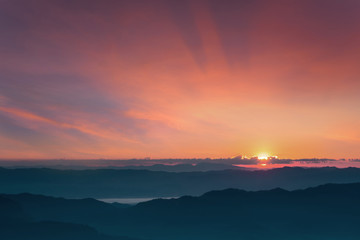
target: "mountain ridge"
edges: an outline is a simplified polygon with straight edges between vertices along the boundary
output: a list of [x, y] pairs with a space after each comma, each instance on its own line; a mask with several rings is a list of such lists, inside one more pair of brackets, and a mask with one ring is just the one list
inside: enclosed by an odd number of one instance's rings
[[184, 195], [199, 195], [212, 190], [219, 190], [227, 188], [238, 188], [246, 190], [266, 190], [278, 187], [288, 190], [292, 190], [329, 183], [345, 183], [360, 182], [360, 168], [346, 168], [342, 169], [329, 167], [327, 168], [294, 168], [286, 167], [279, 169], [248, 171], [242, 170], [229, 170], [198, 172], [169, 172], [142, 170], [126, 170], [110, 169], [88, 170], [61, 170], [45, 168], [8, 169], [4, 168], [0, 168], [0, 192], [14, 194], [24, 192], [70, 198], [85, 198], [90, 197], [102, 199], [102, 198], [161, 197], [178, 197]]
[[[51, 221], [85, 225], [105, 234], [114, 236], [124, 235], [140, 239], [179, 240], [189, 239], [212, 240], [219, 239], [234, 240], [239, 238], [252, 240], [269, 239], [309, 239], [313, 240], [326, 239], [358, 239], [359, 235], [357, 224], [360, 219], [360, 183], [352, 183], [350, 184], [326, 184], [315, 187], [290, 191], [279, 188], [257, 191], [248, 191], [237, 189], [228, 189], [212, 191], [205, 193], [200, 196], [184, 196], [172, 199], [157, 199], [122, 208], [93, 199], [69, 199], [27, 194], [19, 194], [15, 195], [1, 194], [0, 199], [5, 197], [16, 202], [37, 222]], [[37, 201], [28, 201], [32, 199]]]

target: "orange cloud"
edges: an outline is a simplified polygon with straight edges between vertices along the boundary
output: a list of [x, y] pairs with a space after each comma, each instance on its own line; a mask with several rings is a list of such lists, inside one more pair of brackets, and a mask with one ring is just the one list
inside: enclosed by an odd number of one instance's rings
[[0, 111], [7, 113], [15, 117], [19, 117], [19, 118], [31, 121], [48, 124], [61, 128], [75, 129], [83, 133], [107, 139], [118, 139], [125, 140], [131, 142], [135, 142], [137, 141], [133, 140], [120, 136], [122, 135], [116, 134], [116, 135], [112, 133], [106, 129], [102, 128], [103, 129], [97, 129], [93, 127], [95, 126], [90, 126], [86, 124], [78, 124], [80, 125], [59, 122], [54, 120], [37, 115], [23, 110], [12, 108], [0, 107]]

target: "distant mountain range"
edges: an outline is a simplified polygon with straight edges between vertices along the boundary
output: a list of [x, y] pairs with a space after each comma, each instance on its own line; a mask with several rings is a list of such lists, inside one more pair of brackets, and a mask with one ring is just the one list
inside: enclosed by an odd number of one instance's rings
[[[185, 171], [207, 171], [214, 170], [237, 169], [253, 169], [250, 167], [260, 167], [264, 160], [260, 160], [256, 157], [246, 158], [242, 156], [236, 156], [238, 157], [227, 158], [211, 159], [207, 158], [203, 159], [196, 158], [190, 159], [152, 159], [148, 158], [142, 159], [125, 159], [121, 160], [111, 159], [87, 159], [79, 160], [73, 159], [69, 160], [65, 159], [29, 160], [12, 160], [0, 159], [0, 167], [13, 168], [43, 168], [83, 170], [88, 169], [140, 169], [164, 171], [178, 172]], [[296, 166], [311, 167], [331, 166], [344, 167], [358, 167], [359, 165], [360, 159], [337, 159], [319, 158], [297, 159], [284, 159], [273, 157], [269, 157], [265, 162], [271, 166], [276, 167], [278, 164], [291, 167], [295, 164]]]
[[[147, 170], [162, 171], [177, 172], [200, 171], [209, 171], [218, 170], [235, 169], [252, 170], [252, 168], [243, 167], [232, 165], [237, 162], [233, 160], [224, 160], [220, 161], [212, 160], [199, 160], [196, 159], [192, 160], [156, 160], [152, 161], [148, 160], [107, 160], [73, 160], [69, 161], [63, 160], [33, 161], [29, 160], [25, 161], [10, 161], [0, 160], [0, 167], [11, 168], [13, 169], [18, 168], [47, 168], [67, 170], [105, 169], [134, 169]], [[241, 161], [244, 163], [250, 163], [247, 161]], [[251, 163], [255, 164], [257, 163], [253, 161]]]
[[241, 239], [250, 240], [270, 239], [283, 240], [298, 240], [302, 239], [317, 240], [360, 239], [360, 232], [357, 227], [360, 220], [360, 182], [351, 184], [328, 184], [302, 190], [289, 191], [278, 188], [265, 191], [247, 191], [235, 189], [208, 192], [198, 197], [185, 196], [177, 199], [158, 199], [127, 207], [104, 203], [93, 199], [85, 199], [73, 200], [28, 194], [0, 194], [0, 237], [5, 240], [16, 239], [73, 239], [116, 240], [129, 239], [125, 237], [109, 237], [123, 235], [141, 239], [166, 240], [216, 240], [220, 239], [229, 240]]
[[208, 191], [229, 188], [237, 188], [247, 190], [264, 190], [279, 187], [289, 190], [300, 189], [327, 183], [345, 183], [360, 182], [360, 169], [356, 168], [349, 168], [341, 169], [329, 167], [321, 168], [295, 168], [286, 167], [279, 169], [250, 171], [244, 170], [228, 170], [200, 172], [174, 172], [139, 170], [109, 169], [85, 170], [63, 170], [40, 168], [12, 169], [0, 168], [0, 192], [5, 193], [13, 194], [26, 192], [36, 194], [41, 194], [71, 198], [84, 198], [91, 197], [100, 199], [105, 198], [158, 197], [172, 197], [186, 195], [200, 195]]
[[112, 169], [125, 169], [146, 170], [157, 171], [178, 172], [184, 172], [205, 171], [210, 171], [229, 170], [231, 169], [236, 170], [255, 170], [251, 168], [240, 167], [231, 165], [231, 164], [212, 163], [202, 162], [204, 163], [190, 164], [179, 164], [173, 165], [159, 164], [149, 165], [151, 166], [141, 165], [137, 166], [135, 165], [131, 165], [122, 167], [114, 168]]

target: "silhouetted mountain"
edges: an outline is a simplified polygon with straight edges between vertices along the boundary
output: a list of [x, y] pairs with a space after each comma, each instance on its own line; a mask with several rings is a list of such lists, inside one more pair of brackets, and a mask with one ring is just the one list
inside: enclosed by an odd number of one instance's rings
[[98, 222], [102, 220], [96, 218], [106, 214], [106, 220], [110, 221], [110, 210], [117, 210], [112, 206], [92, 199], [76, 200], [68, 200], [56, 198], [26, 194], [18, 195], [0, 195], [0, 239], [5, 240], [66, 240], [70, 239], [85, 240], [130, 240], [133, 238], [121, 237], [113, 237], [98, 233], [94, 228], [81, 224], [75, 224], [74, 222], [90, 223], [92, 218]]
[[121, 170], [109, 169], [87, 170], [66, 170], [44, 169], [10, 169], [0, 168], [0, 192], [12, 194], [26, 192], [36, 194], [41, 194], [71, 198], [81, 198], [92, 197], [96, 198], [157, 197], [170, 197], [186, 195], [199, 195], [208, 191], [229, 188], [238, 188], [248, 190], [264, 190], [279, 187], [289, 190], [291, 190], [329, 183], [343, 183], [360, 182], [360, 169], [356, 168], [348, 168], [344, 169], [332, 168], [291, 168], [287, 167], [285, 168], [262, 171], [229, 170], [202, 172], [165, 172], [142, 170]]
[[[220, 158], [216, 159], [204, 158], [174, 159], [152, 159], [148, 158], [140, 159], [87, 159], [78, 160], [72, 159], [64, 159], [20, 160], [0, 159], [0, 167], [11, 168], [43, 168], [83, 170], [88, 169], [106, 169], [110, 168], [117, 169], [141, 169], [176, 172], [185, 171], [203, 171], [216, 170], [235, 169], [254, 170], [259, 168], [249, 168], [249, 165], [256, 165], [262, 163], [258, 158], [244, 158], [240, 154], [239, 156], [228, 158]], [[271, 158], [266, 161], [270, 164], [279, 164], [288, 165], [290, 167], [294, 164], [299, 164], [305, 167], [307, 164], [314, 166], [328, 163], [332, 166], [356, 166], [356, 162], [360, 162], [360, 159], [337, 159], [319, 158], [297, 159], [287, 159]]]
[[33, 220], [39, 221], [50, 220], [64, 222], [68, 222], [70, 218], [72, 223], [84, 223], [88, 224], [102, 222], [117, 220], [119, 208], [114, 205], [105, 203], [91, 198], [85, 199], [68, 199], [51, 197], [39, 195], [27, 194], [8, 195], [4, 194], [0, 196], [14, 201], [22, 206], [28, 214], [32, 216]]
[[28, 217], [23, 210], [23, 209], [19, 203], [10, 199], [0, 196], [0, 222], [5, 222], [9, 220], [26, 220], [29, 218]]
[[[354, 240], [360, 238], [360, 232], [358, 228], [360, 217], [360, 182], [351, 184], [328, 184], [307, 189], [290, 191], [279, 188], [263, 191], [247, 191], [235, 189], [208, 192], [198, 197], [185, 196], [177, 199], [159, 199], [141, 203], [127, 208], [117, 208], [110, 204], [102, 203], [93, 199], [73, 200], [26, 194], [10, 195], [2, 195], [0, 201], [9, 200], [7, 204], [13, 208], [15, 212], [23, 211], [37, 220], [36, 224], [50, 224], [50, 227], [44, 225], [51, 232], [57, 232], [48, 221], [60, 221], [72, 223], [76, 222], [75, 226], [58, 223], [63, 230], [65, 235], [73, 230], [82, 234], [95, 234], [94, 237], [106, 237], [97, 234], [93, 228], [108, 235], [124, 235], [136, 238], [172, 240], [188, 239], [193, 240], [205, 240], [225, 239], [229, 240], [242, 239], [257, 240], [268, 239], [285, 240], [292, 239], [329, 240], [341, 239]], [[27, 231], [37, 231], [37, 226], [25, 226], [19, 225]], [[89, 225], [90, 228], [79, 224]]]
[[[167, 200], [163, 199], [141, 203], [127, 210], [128, 216], [126, 223], [132, 226], [135, 221], [138, 225], [137, 232], [161, 239], [315, 239], [360, 239], [360, 233], [358, 223], [360, 219], [360, 183], [354, 184], [329, 184], [304, 190], [288, 191], [279, 188], [267, 191], [248, 192], [243, 190], [231, 189], [209, 192], [199, 197], [191, 197], [187, 196], [176, 199]], [[121, 223], [122, 226], [126, 229], [125, 223]], [[156, 233], [161, 230], [161, 234]]]
[[4, 222], [0, 225], [0, 238], [3, 240], [50, 240], [67, 240], [71, 239], [82, 240], [131, 240], [130, 238], [122, 237], [113, 237], [101, 234], [100, 234], [93, 228], [84, 225], [67, 223], [55, 222], [50, 221], [40, 222], [12, 221]]
[[[184, 172], [205, 171], [216, 171], [233, 169], [234, 170], [247, 170], [245, 169], [246, 168], [234, 166], [230, 164], [211, 163], [205, 162], [201, 162], [203, 163], [191, 164], [178, 164], [172, 165], [160, 164], [156, 164], [148, 166], [143, 165], [137, 166], [133, 166], [129, 165], [129, 166], [120, 167], [117, 169], [125, 169], [144, 170], [158, 171], [177, 172]], [[252, 170], [250, 169], [246, 169], [248, 170]]]
[[19, 160], [15, 161], [7, 160], [0, 160], [0, 167], [10, 168], [14, 169], [19, 168], [47, 168], [67, 170], [105, 169], [125, 169], [146, 170], [161, 171], [178, 172], [201, 171], [208, 171], [232, 169], [252, 170], [252, 168], [233, 166], [237, 163], [241, 164], [245, 161], [241, 161], [232, 159], [219, 159], [215, 160], [205, 159], [168, 159], [154, 160], [134, 159], [132, 160], [70, 160], [72, 161], [64, 160], [36, 160], [32, 161], [30, 160], [23, 161]]

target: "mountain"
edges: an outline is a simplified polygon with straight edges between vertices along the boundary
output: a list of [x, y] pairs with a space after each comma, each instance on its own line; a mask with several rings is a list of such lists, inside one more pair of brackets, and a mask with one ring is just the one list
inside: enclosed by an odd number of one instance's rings
[[161, 164], [156, 164], [148, 166], [144, 165], [134, 166], [128, 165], [130, 166], [119, 167], [116, 169], [124, 169], [145, 170], [157, 171], [178, 172], [184, 172], [205, 171], [217, 171], [233, 169], [234, 170], [249, 170], [249, 169], [241, 167], [234, 166], [230, 164], [213, 163], [201, 162], [200, 163], [192, 164], [177, 164], [173, 165]]
[[[0, 203], [5, 202], [16, 216], [24, 217], [24, 221], [31, 225], [19, 226], [26, 231], [38, 231], [37, 223], [52, 232], [57, 232], [51, 228], [60, 225], [66, 235], [72, 231], [76, 233], [93, 235], [97, 239], [107, 239], [105, 235], [99, 235], [98, 231], [108, 235], [118, 236], [123, 235], [141, 239], [176, 240], [214, 240], [218, 239], [231, 240], [239, 239], [250, 240], [270, 239], [283, 240], [298, 240], [302, 239], [319, 240], [336, 240], [340, 239], [353, 240], [360, 238], [360, 232], [357, 227], [360, 220], [360, 183], [350, 184], [328, 184], [301, 190], [290, 191], [279, 188], [260, 191], [248, 191], [236, 189], [228, 189], [208, 192], [198, 197], [186, 196], [176, 199], [159, 199], [141, 203], [134, 206], [121, 208], [92, 199], [67, 199], [28, 194], [0, 195]], [[0, 238], [4, 233], [0, 231]]]
[[17, 168], [47, 168], [69, 170], [104, 169], [131, 169], [144, 170], [161, 171], [178, 172], [201, 171], [210, 171], [232, 169], [236, 169], [251, 170], [251, 168], [236, 166], [234, 165], [244, 163], [244, 160], [230, 159], [219, 159], [215, 160], [203, 159], [173, 159], [151, 160], [140, 159], [126, 160], [70, 160], [18, 160], [14, 161], [8, 160], [0, 160], [0, 166], [3, 167], [16, 169]]
[[[95, 200], [73, 200], [57, 199], [49, 197], [26, 194], [19, 195], [0, 195], [0, 239], [5, 240], [46, 240], [50, 239], [55, 240], [66, 240], [70, 239], [85, 240], [136, 240], [132, 238], [122, 237], [114, 237], [102, 234], [92, 227], [82, 224], [77, 224], [72, 222], [86, 222], [84, 217], [87, 216], [91, 218], [96, 216], [103, 210], [112, 208], [112, 206], [107, 204], [102, 205], [102, 203]], [[81, 220], [75, 217], [77, 213], [82, 219]], [[61, 222], [57, 220], [64, 220], [69, 222]]]
[[0, 196], [0, 223], [5, 222], [9, 220], [24, 220], [28, 219], [28, 217], [23, 210], [22, 206], [18, 203], [10, 199]]
[[[360, 232], [358, 226], [360, 219], [360, 183], [352, 184], [328, 184], [303, 190], [288, 191], [280, 188], [264, 191], [251, 192], [237, 189], [230, 189], [219, 191], [211, 191], [199, 197], [184, 196], [178, 199], [167, 200], [163, 199], [141, 203], [127, 210], [128, 211], [126, 223], [131, 227], [135, 222], [139, 224], [136, 232], [159, 239], [229, 239], [310, 239], [314, 240], [329, 239], [360, 239]], [[123, 222], [118, 225], [124, 227], [125, 234], [128, 227]]]
[[328, 167], [324, 168], [294, 168], [287, 167], [279, 169], [250, 171], [242, 170], [228, 170], [201, 172], [169, 172], [141, 170], [108, 169], [86, 170], [62, 170], [42, 168], [10, 169], [0, 168], [0, 192], [11, 194], [23, 193], [24, 192], [70, 198], [122, 198], [145, 197], [172, 197], [186, 195], [199, 195], [212, 190], [218, 190], [228, 188], [237, 188], [247, 190], [264, 190], [279, 187], [289, 190], [311, 187], [327, 183], [345, 183], [360, 182], [360, 169], [356, 168], [349, 168], [341, 169]]
[[69, 199], [24, 193], [25, 194], [8, 195], [10, 194], [0, 194], [4, 198], [9, 199], [21, 205], [32, 218], [33, 220], [38, 221], [50, 220], [63, 222], [82, 223], [89, 224], [102, 222], [105, 223], [109, 221], [114, 221], [118, 216], [118, 212], [122, 209], [112, 204], [109, 204], [89, 198], [85, 199]]
[[121, 237], [113, 237], [105, 235], [98, 233], [95, 229], [88, 226], [77, 224], [67, 223], [48, 221], [39, 222], [17, 221], [10, 221], [6, 222], [2, 222], [0, 226], [0, 236], [2, 240], [50, 240], [67, 240], [71, 239], [84, 240], [132, 240], [131, 238]]

